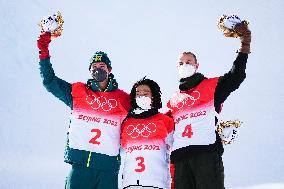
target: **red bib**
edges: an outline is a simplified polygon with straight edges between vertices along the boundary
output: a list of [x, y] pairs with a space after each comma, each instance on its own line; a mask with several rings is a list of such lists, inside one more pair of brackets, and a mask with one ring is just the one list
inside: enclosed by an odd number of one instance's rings
[[199, 85], [187, 91], [182, 91], [176, 92], [166, 105], [170, 108], [172, 112], [174, 118], [175, 124], [174, 141], [173, 146], [173, 150], [192, 145], [207, 145], [212, 144], [216, 141], [215, 128], [215, 118], [216, 114], [214, 104], [214, 99], [215, 89], [219, 78], [204, 79]]
[[[81, 83], [76, 83], [72, 85], [73, 106], [73, 110], [71, 116], [71, 121], [69, 131], [69, 146], [74, 149], [84, 150], [108, 155], [115, 156], [119, 154], [120, 142], [120, 135], [121, 123], [127, 114], [127, 111], [123, 108], [129, 106], [128, 104], [123, 106], [121, 102], [127, 102], [125, 99], [129, 99], [130, 96], [124, 92], [120, 90], [116, 90], [111, 92], [95, 92], [87, 88], [85, 84]], [[130, 104], [130, 99], [128, 102]]]
[[129, 118], [124, 122], [121, 135], [122, 141], [122, 145], [125, 155], [123, 170], [122, 172], [123, 176], [123, 188], [132, 185], [136, 185], [138, 179], [140, 185], [145, 186], [151, 186], [161, 188], [169, 188], [170, 179], [169, 168], [169, 153], [170, 147], [172, 140], [172, 136], [174, 124], [173, 120], [167, 116], [163, 114], [159, 113], [159, 114], [152, 116], [148, 118], [142, 119]]

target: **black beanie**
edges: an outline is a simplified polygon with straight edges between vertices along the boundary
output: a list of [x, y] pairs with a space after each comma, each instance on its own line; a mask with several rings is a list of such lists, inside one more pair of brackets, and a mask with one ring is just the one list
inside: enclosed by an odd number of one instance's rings
[[111, 62], [108, 57], [106, 53], [101, 51], [97, 51], [93, 56], [90, 61], [89, 69], [90, 69], [92, 64], [98, 62], [104, 62], [107, 66], [108, 68], [112, 68], [111, 63]]

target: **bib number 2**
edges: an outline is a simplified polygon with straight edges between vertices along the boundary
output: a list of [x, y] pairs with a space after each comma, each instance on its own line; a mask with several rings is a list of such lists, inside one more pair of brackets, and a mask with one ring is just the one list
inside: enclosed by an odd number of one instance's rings
[[88, 142], [94, 144], [99, 145], [100, 143], [98, 140], [101, 135], [101, 131], [98, 129], [92, 129], [91, 132], [96, 134], [95, 135], [95, 136]]

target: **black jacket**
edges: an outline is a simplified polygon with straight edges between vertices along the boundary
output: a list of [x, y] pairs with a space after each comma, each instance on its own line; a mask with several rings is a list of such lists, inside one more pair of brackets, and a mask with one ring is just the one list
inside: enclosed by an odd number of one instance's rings
[[[232, 67], [230, 71], [219, 78], [215, 91], [214, 98], [214, 104], [216, 112], [220, 113], [222, 103], [226, 100], [230, 93], [236, 90], [244, 80], [246, 76], [245, 72], [248, 54], [240, 52], [234, 62]], [[206, 152], [211, 151], [218, 151], [221, 155], [224, 151], [220, 138], [216, 131], [216, 140], [214, 144], [206, 145], [194, 145], [181, 148], [176, 150], [171, 153], [171, 161], [174, 163], [179, 160], [185, 158], [192, 155]], [[179, 88], [182, 92], [190, 89], [196, 86], [202, 82], [205, 78], [201, 73], [197, 73], [188, 78], [181, 79], [180, 82]], [[216, 120], [215, 125], [219, 121], [215, 117]]]

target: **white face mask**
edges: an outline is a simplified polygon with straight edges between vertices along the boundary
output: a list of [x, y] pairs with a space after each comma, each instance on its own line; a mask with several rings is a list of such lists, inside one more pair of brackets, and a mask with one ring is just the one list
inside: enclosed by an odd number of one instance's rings
[[141, 109], [146, 110], [151, 109], [151, 105], [152, 101], [150, 97], [142, 96], [138, 96], [140, 97], [136, 97], [136, 103]]
[[179, 66], [178, 65], [178, 69], [180, 77], [181, 78], [186, 78], [192, 76], [196, 71], [196, 70], [195, 66], [188, 64], [184, 64]]

